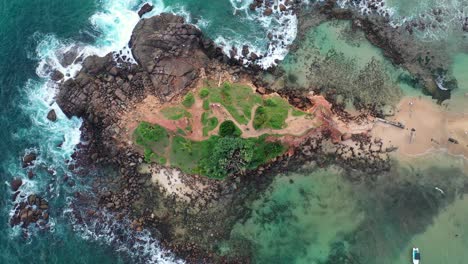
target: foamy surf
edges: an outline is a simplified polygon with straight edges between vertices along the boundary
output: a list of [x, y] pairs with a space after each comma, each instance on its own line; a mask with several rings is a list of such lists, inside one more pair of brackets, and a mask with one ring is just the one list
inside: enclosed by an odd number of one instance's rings
[[[289, 51], [289, 47], [293, 42], [297, 35], [297, 18], [293, 13], [292, 9], [288, 9], [284, 11], [280, 11], [280, 5], [284, 5], [286, 1], [280, 0], [272, 9], [272, 14], [268, 16], [264, 15], [265, 6], [259, 7], [255, 12], [249, 11], [249, 6], [253, 1], [243, 1], [229, 0], [233, 9], [233, 13], [243, 13], [246, 19], [251, 22], [260, 24], [266, 34], [262, 39], [258, 39], [253, 42], [246, 39], [234, 33], [235, 38], [219, 35], [214, 39], [215, 43], [221, 46], [225, 54], [230, 56], [230, 51], [233, 47], [238, 50], [238, 54], [234, 57], [241, 60], [244, 64], [248, 65], [253, 63], [258, 65], [265, 69], [276, 65], [278, 61], [283, 60]], [[262, 57], [255, 62], [249, 61], [246, 57], [241, 55], [240, 52], [244, 45], [248, 46], [250, 52]], [[267, 35], [270, 32], [271, 39], [269, 41]]]
[[64, 215], [69, 215], [72, 220], [74, 231], [78, 233], [84, 240], [93, 240], [103, 242], [110, 245], [118, 251], [126, 254], [139, 263], [158, 264], [168, 264], [170, 263], [181, 264], [185, 261], [178, 259], [170, 252], [161, 248], [160, 243], [155, 239], [149, 231], [145, 230], [138, 232], [128, 228], [131, 224], [129, 220], [125, 218], [118, 221], [115, 220], [115, 215], [105, 211], [99, 211], [99, 216], [88, 221], [82, 221], [76, 219], [72, 210], [67, 210]]
[[[77, 43], [71, 40], [62, 40], [51, 34], [45, 35], [36, 32], [34, 37], [37, 41], [37, 46], [34, 54], [30, 54], [30, 58], [38, 61], [36, 72], [41, 80], [28, 80], [24, 90], [24, 100], [21, 104], [22, 109], [30, 115], [32, 126], [28, 129], [20, 130], [15, 136], [21, 138], [34, 138], [35, 148], [25, 150], [25, 153], [32, 152], [38, 154], [34, 166], [28, 169], [36, 171], [34, 178], [30, 179], [18, 160], [10, 163], [8, 170], [10, 174], [22, 178], [23, 184], [20, 189], [21, 193], [15, 202], [25, 201], [30, 194], [38, 194], [48, 200], [50, 204], [58, 201], [59, 197], [65, 195], [61, 200], [73, 199], [69, 196], [73, 191], [65, 191], [69, 187], [64, 184], [60, 184], [64, 175], [70, 175], [66, 161], [70, 160], [76, 146], [80, 141], [82, 120], [75, 117], [68, 119], [55, 102], [54, 98], [58, 88], [56, 83], [51, 80], [53, 73], [59, 71], [64, 74], [64, 79], [73, 78], [82, 68], [81, 62], [87, 57], [92, 55], [103, 56], [111, 52], [120, 57], [126, 56], [130, 62], [134, 61], [128, 45], [133, 29], [140, 19], [137, 12], [143, 1], [109, 1], [101, 1], [101, 9], [89, 19], [96, 31], [100, 33], [94, 44]], [[135, 243], [124, 243], [131, 240], [123, 241], [118, 247], [129, 254], [137, 252], [148, 259], [149, 263], [174, 263], [173, 259], [168, 252], [161, 249], [158, 242], [150, 237], [149, 232], [137, 233], [127, 232], [128, 239], [138, 240], [138, 249]], [[115, 243], [115, 237], [111, 232], [105, 233], [105, 229], [88, 229], [87, 238], [111, 243]], [[163, 11], [162, 1], [153, 1], [155, 8], [152, 14], [157, 14]], [[50, 110], [55, 110], [57, 117], [57, 121], [53, 122], [47, 119], [47, 115]], [[57, 219], [51, 215], [49, 219], [48, 229], [53, 232]], [[66, 62], [63, 56], [68, 53], [72, 53], [72, 59]], [[10, 235], [20, 235], [19, 228], [14, 228]], [[30, 234], [34, 232], [34, 228], [30, 227]], [[11, 208], [10, 217], [15, 209]], [[79, 186], [74, 188], [87, 189]]]

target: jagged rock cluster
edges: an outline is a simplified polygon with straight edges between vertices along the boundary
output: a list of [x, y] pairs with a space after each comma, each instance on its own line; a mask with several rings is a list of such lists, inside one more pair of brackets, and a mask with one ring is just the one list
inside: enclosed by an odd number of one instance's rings
[[85, 59], [83, 63], [83, 68], [74, 79], [69, 79], [60, 85], [57, 102], [66, 115], [83, 117], [100, 128], [108, 129], [111, 134], [120, 132], [115, 126], [118, 113], [125, 110], [131, 103], [141, 100], [148, 95], [155, 95], [163, 101], [169, 100], [175, 96], [185, 92], [199, 78], [201, 69], [208, 68], [210, 61], [223, 56], [220, 50], [216, 48], [212, 41], [204, 38], [200, 30], [192, 25], [185, 24], [183, 18], [170, 14], [163, 14], [159, 16], [141, 20], [134, 30], [130, 44], [135, 59], [138, 64], [129, 64], [121, 55], [116, 61], [113, 53], [104, 57], [92, 56]]

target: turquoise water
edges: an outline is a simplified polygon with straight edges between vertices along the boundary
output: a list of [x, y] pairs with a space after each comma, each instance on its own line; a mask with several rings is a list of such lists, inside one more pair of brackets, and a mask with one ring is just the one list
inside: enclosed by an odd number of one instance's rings
[[[0, 176], [3, 183], [0, 192], [0, 263], [130, 263], [129, 254], [143, 248], [147, 258], [138, 260], [143, 263], [174, 263], [172, 256], [163, 257], [157, 242], [148, 238], [146, 233], [140, 235], [141, 244], [131, 245], [114, 237], [97, 225], [90, 227], [76, 226], [66, 214], [69, 202], [75, 191], [87, 191], [87, 183], [68, 186], [61, 180], [68, 171], [65, 164], [79, 140], [81, 120], [76, 118], [66, 119], [53, 100], [55, 86], [48, 82], [48, 66], [57, 67], [72, 75], [80, 66], [65, 68], [58, 63], [58, 55], [75, 44], [84, 55], [103, 54], [125, 48], [138, 17], [135, 12], [144, 0], [63, 0], [9, 1], [3, 0], [0, 4], [0, 93], [1, 106]], [[466, 183], [459, 161], [441, 155], [443, 165], [433, 169], [426, 161], [415, 165], [401, 165], [393, 172], [394, 182], [385, 177], [372, 186], [347, 182], [345, 173], [336, 168], [322, 169], [309, 169], [286, 176], [279, 175], [269, 190], [251, 206], [255, 210], [246, 222], [237, 224], [232, 233], [233, 240], [242, 240], [249, 244], [257, 263], [340, 263], [344, 256], [354, 256], [365, 263], [402, 263], [409, 245], [414, 242], [433, 252], [434, 263], [465, 260], [463, 250], [468, 244], [463, 240], [459, 242], [443, 231], [448, 230], [462, 240], [466, 232], [462, 224], [468, 217], [463, 209], [467, 203], [463, 191], [458, 188]], [[263, 18], [248, 10], [249, 1], [228, 0], [210, 1], [184, 0], [151, 0], [156, 9], [148, 16], [164, 12], [176, 12], [198, 26], [227, 51], [233, 46], [239, 49], [247, 43], [255, 53], [266, 57], [258, 62], [265, 67], [271, 66], [274, 60], [283, 58], [296, 35], [296, 17], [291, 14], [281, 17]], [[359, 70], [373, 57], [378, 59], [387, 75], [390, 84], [403, 92], [420, 93], [398, 79], [405, 73], [386, 62], [377, 49], [367, 44], [356, 45], [353, 40], [343, 41], [340, 31], [324, 24], [315, 31], [317, 55], [324, 55], [332, 49], [339, 50], [349, 57], [359, 53], [353, 61]], [[46, 198], [51, 205], [49, 230], [30, 229], [26, 238], [19, 228], [11, 228], [8, 223], [9, 213], [12, 207], [9, 183], [13, 177], [21, 177], [25, 183], [20, 189], [26, 194], [36, 193]], [[459, 90], [455, 91], [450, 107], [464, 110], [468, 85], [465, 72], [468, 66], [468, 58], [456, 38], [453, 71], [459, 82]], [[405, 195], [413, 190], [427, 213], [421, 211], [421, 216], [408, 213], [409, 206], [392, 207], [393, 196]], [[26, 171], [21, 168], [21, 157], [28, 151], [37, 151], [39, 155], [35, 178], [29, 181]], [[410, 8], [403, 8], [403, 1], [391, 0], [387, 4], [395, 9], [401, 17], [424, 12], [427, 2], [413, 3]], [[440, 199], [433, 193], [434, 181], [451, 195], [448, 200]], [[51, 124], [45, 117], [50, 108], [57, 110], [59, 121]], [[266, 36], [270, 32], [283, 37], [282, 41], [269, 45]], [[443, 254], [437, 254], [434, 237], [448, 245]], [[451, 2], [453, 8], [465, 4], [464, 0]], [[405, 214], [414, 217], [414, 221], [402, 221]], [[291, 66], [290, 70], [297, 74], [302, 69]], [[376, 252], [385, 259], [381, 262], [376, 261]], [[55, 175], [49, 175], [47, 168], [57, 171]], [[455, 259], [447, 256], [457, 254], [461, 257]], [[441, 174], [447, 182], [441, 182]]]

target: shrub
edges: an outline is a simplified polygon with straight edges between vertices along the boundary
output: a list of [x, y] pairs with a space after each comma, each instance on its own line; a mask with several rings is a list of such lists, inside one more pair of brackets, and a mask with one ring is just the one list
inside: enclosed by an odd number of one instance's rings
[[202, 88], [199, 93], [200, 98], [204, 99], [204, 98], [208, 97], [208, 96], [210, 93], [208, 89], [206, 88]]
[[241, 172], [246, 170], [253, 157], [254, 149], [252, 142], [241, 138], [229, 137], [224, 137], [220, 138], [216, 137], [211, 137], [206, 143], [204, 150], [203, 157], [200, 161], [199, 166], [200, 170], [209, 177], [214, 178], [221, 179], [227, 176]]
[[182, 103], [185, 107], [189, 108], [192, 107], [195, 102], [195, 98], [192, 92], [189, 92], [184, 98], [183, 102]]
[[222, 137], [239, 137], [242, 133], [240, 129], [235, 125], [233, 121], [229, 120], [227, 120], [220, 124], [219, 135]]

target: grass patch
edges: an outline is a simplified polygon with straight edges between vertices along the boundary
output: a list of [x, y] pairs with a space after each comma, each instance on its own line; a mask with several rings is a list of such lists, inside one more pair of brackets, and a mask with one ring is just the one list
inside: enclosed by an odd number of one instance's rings
[[169, 146], [169, 135], [166, 130], [166, 129], [158, 125], [153, 125], [149, 123], [145, 122], [141, 122], [134, 132], [135, 141], [139, 145], [154, 152], [163, 153], [165, 148]]
[[252, 109], [256, 104], [261, 104], [262, 100], [261, 96], [252, 91], [250, 87], [241, 85], [225, 83], [219, 88], [211, 88], [209, 97], [210, 101], [215, 103], [219, 103], [225, 107], [227, 111], [231, 114], [236, 121], [241, 124], [248, 124], [249, 120], [251, 119]]
[[145, 162], [149, 163], [153, 161], [161, 164], [164, 165], [167, 163], [167, 159], [163, 156], [159, 155], [158, 154], [153, 152], [151, 149], [147, 148], [145, 148], [144, 153], [144, 158]]
[[253, 122], [253, 127], [258, 130], [263, 128], [280, 129], [286, 127], [285, 119], [287, 119], [289, 110], [292, 108], [287, 101], [280, 97], [276, 96], [271, 98], [264, 100], [263, 105], [257, 108], [255, 114]]
[[182, 107], [178, 106], [173, 106], [175, 107], [168, 107], [164, 108], [160, 111], [163, 115], [166, 118], [170, 120], [178, 120], [184, 117], [190, 118], [191, 116], [191, 114]]
[[191, 108], [195, 102], [195, 98], [192, 92], [189, 92], [184, 98], [182, 102], [182, 105], [186, 107], [187, 108]]
[[292, 116], [297, 117], [303, 116], [307, 114], [306, 112], [296, 109], [293, 109], [292, 112]]
[[202, 122], [204, 126], [203, 129], [203, 136], [208, 136], [208, 133], [213, 130], [217, 127], [219, 122], [217, 118], [215, 117], [208, 118], [206, 114], [205, 116], [203, 112], [202, 117]]
[[207, 111], [211, 110], [210, 109], [210, 103], [208, 99], [204, 99], [206, 100], [203, 100], [203, 109]]
[[175, 136], [173, 139], [170, 154], [169, 160], [171, 165], [180, 169], [184, 172], [190, 174], [199, 172], [197, 171], [199, 161], [202, 155], [203, 142], [197, 142], [186, 139], [180, 136]]

